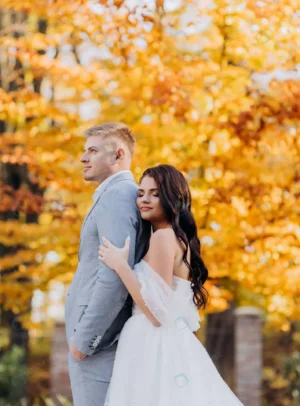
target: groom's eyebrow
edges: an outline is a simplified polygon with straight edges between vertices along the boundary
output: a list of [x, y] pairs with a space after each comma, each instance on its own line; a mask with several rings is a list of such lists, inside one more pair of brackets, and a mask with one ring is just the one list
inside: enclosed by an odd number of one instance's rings
[[[97, 146], [91, 146], [86, 150], [90, 150], [94, 148], [95, 149], [102, 148], [105, 146], [103, 145], [99, 145]], [[85, 148], [84, 151], [85, 152], [86, 152]]]
[[[150, 191], [159, 190], [157, 188], [153, 188], [151, 189], [150, 190]], [[140, 189], [139, 187], [138, 192], [140, 191], [144, 191], [144, 189]]]

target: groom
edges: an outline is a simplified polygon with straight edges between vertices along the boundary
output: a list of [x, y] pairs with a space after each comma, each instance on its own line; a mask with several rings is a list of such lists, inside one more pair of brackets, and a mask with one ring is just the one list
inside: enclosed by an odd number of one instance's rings
[[84, 165], [84, 180], [100, 183], [93, 196], [94, 203], [84, 220], [81, 230], [78, 265], [66, 298], [65, 311], [66, 335], [69, 347], [69, 370], [74, 406], [103, 406], [111, 377], [118, 339], [125, 323], [132, 314], [132, 299], [118, 274], [98, 259], [98, 249], [104, 235], [116, 246], [123, 247], [128, 234], [131, 240], [128, 262], [131, 268], [142, 259], [147, 250], [151, 232], [151, 224], [141, 219], [136, 203], [138, 187], [130, 170], [134, 149], [135, 139], [129, 127], [122, 123], [105, 123], [89, 129], [85, 132], [86, 141], [85, 148], [81, 161]]

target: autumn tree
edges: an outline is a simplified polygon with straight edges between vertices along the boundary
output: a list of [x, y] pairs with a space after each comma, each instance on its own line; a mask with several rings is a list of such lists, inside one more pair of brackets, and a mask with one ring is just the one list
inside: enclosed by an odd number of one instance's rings
[[[79, 160], [84, 144], [82, 133], [88, 126], [106, 121], [124, 121], [132, 127], [137, 137], [137, 146], [132, 168], [137, 181], [147, 167], [165, 163], [175, 165], [189, 180], [193, 198], [193, 209], [202, 243], [202, 254], [211, 276], [206, 285], [211, 297], [208, 312], [225, 310], [231, 301], [236, 305], [251, 304], [264, 308], [269, 325], [289, 330], [290, 321], [299, 318], [297, 311], [299, 294], [295, 282], [299, 272], [299, 214], [296, 209], [299, 193], [299, 82], [292, 78], [287, 81], [276, 79], [260, 85], [259, 74], [271, 74], [277, 67], [283, 72], [295, 71], [299, 61], [299, 3], [290, 1], [264, 3], [217, 0], [213, 3], [190, 1], [174, 6], [170, 2], [140, 3], [130, 6], [124, 1], [37, 2], [33, 0], [23, 5], [13, 0], [2, 2], [3, 10], [14, 9], [25, 13], [24, 34], [17, 38], [2, 30], [1, 49], [10, 58], [17, 58], [23, 69], [12, 72], [22, 83], [22, 89], [1, 88], [2, 119], [6, 124], [1, 136], [2, 163], [25, 164], [30, 177], [38, 189], [44, 191], [42, 199], [29, 191], [24, 181], [15, 191], [3, 184], [1, 209], [4, 213], [17, 207], [19, 211], [39, 213], [37, 224], [28, 224], [21, 218], [2, 222], [1, 244], [23, 247], [11, 255], [6, 252], [0, 261], [3, 275], [1, 286], [5, 309], [12, 309], [17, 314], [24, 310], [27, 299], [36, 288], [46, 292], [52, 279], [69, 283], [76, 267], [79, 232], [82, 221], [91, 203], [91, 194], [96, 185], [87, 185], [82, 178], [82, 168]], [[44, 33], [37, 29], [37, 21], [46, 21], [47, 29]], [[49, 251], [55, 251], [59, 260], [53, 264], [48, 258]], [[40, 91], [36, 91], [33, 84], [38, 77], [40, 81]], [[17, 279], [25, 276], [31, 282], [21, 282]], [[29, 327], [29, 316], [23, 318]], [[14, 273], [5, 273], [5, 269], [12, 269]], [[7, 128], [17, 122], [12, 131]]]

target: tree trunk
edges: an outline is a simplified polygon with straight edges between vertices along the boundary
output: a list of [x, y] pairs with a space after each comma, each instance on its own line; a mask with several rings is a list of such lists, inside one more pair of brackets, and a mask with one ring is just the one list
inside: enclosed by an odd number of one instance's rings
[[[11, 311], [4, 311], [1, 305], [1, 325], [7, 329], [9, 337], [9, 350], [15, 345], [20, 346], [24, 352], [20, 367], [28, 366], [29, 346], [29, 337], [28, 330], [23, 327], [19, 320], [20, 314], [16, 314]], [[25, 76], [23, 66], [19, 59], [5, 54], [2, 48], [0, 62], [0, 87], [7, 92], [12, 92], [24, 88], [26, 85], [24, 81]], [[13, 190], [12, 194], [19, 189], [22, 185], [26, 184], [29, 190], [35, 194], [42, 194], [44, 191], [39, 189], [37, 184], [33, 184], [30, 180], [27, 165], [0, 161], [0, 185], [9, 185]], [[4, 36], [9, 36], [17, 38], [25, 34], [22, 28], [27, 22], [27, 17], [23, 11], [5, 10], [0, 8], [0, 28]], [[4, 212], [0, 212], [0, 221], [17, 221], [20, 217], [20, 211], [12, 208]], [[22, 246], [6, 246], [0, 243], [0, 253], [1, 257], [10, 254], [18, 255], [18, 251]], [[16, 132], [18, 129], [17, 125], [14, 126], [10, 123], [0, 119], [0, 136], [7, 132]], [[26, 396], [26, 392], [27, 382], [25, 378], [18, 381], [18, 394], [21, 398]], [[25, 214], [25, 223], [36, 223], [38, 219], [38, 213]], [[5, 276], [13, 273], [18, 270], [18, 266], [5, 269], [1, 272], [1, 279], [5, 282]], [[40, 93], [42, 78], [35, 78], [32, 84], [35, 92]], [[44, 33], [46, 32], [47, 25], [46, 21], [40, 20], [37, 25], [39, 32]], [[26, 277], [16, 279], [20, 283], [28, 281]], [[31, 298], [29, 298], [27, 312], [31, 312]], [[44, 54], [44, 49], [38, 52]], [[6, 350], [2, 348], [2, 354]]]

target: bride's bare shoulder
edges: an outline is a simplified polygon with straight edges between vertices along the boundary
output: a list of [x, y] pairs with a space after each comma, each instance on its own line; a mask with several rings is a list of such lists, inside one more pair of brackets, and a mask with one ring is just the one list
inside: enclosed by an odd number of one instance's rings
[[167, 239], [169, 242], [173, 240], [175, 243], [176, 241], [176, 235], [173, 229], [171, 228], [163, 228], [165, 229], [160, 229], [156, 230], [151, 236], [150, 241], [150, 243], [152, 239], [152, 241], [159, 240]]
[[169, 251], [172, 247], [176, 248], [176, 235], [172, 228], [167, 228], [163, 229], [159, 229], [154, 232], [151, 236], [149, 243], [149, 250], [158, 248], [163, 249], [167, 248]]

